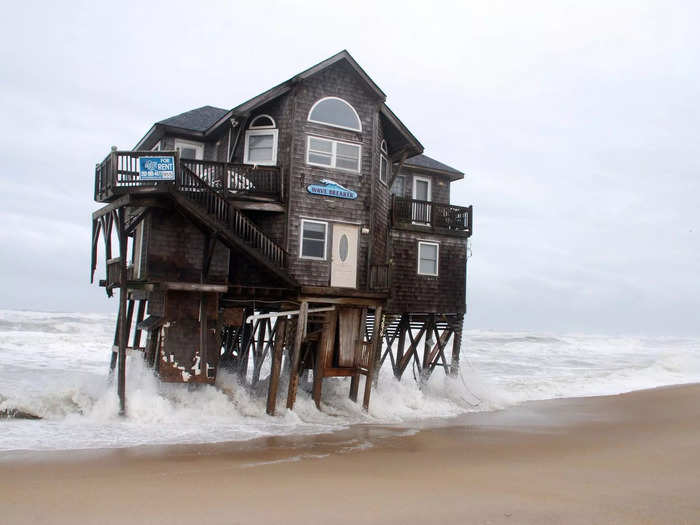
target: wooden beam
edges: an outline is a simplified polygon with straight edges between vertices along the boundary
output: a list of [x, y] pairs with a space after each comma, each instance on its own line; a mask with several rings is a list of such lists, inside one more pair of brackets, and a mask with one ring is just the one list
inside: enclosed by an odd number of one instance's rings
[[287, 403], [287, 409], [293, 409], [297, 393], [299, 378], [298, 372], [301, 350], [301, 345], [305, 336], [308, 307], [308, 302], [302, 301], [300, 305], [300, 312], [297, 319], [297, 326], [294, 345], [292, 353]]
[[126, 311], [126, 304], [128, 291], [127, 286], [127, 267], [126, 263], [127, 249], [127, 236], [125, 230], [125, 220], [126, 208], [120, 208], [118, 214], [118, 230], [120, 257], [121, 258], [120, 269], [120, 294], [119, 298], [120, 304], [120, 317], [119, 324], [120, 330], [118, 360], [118, 380], [119, 414], [123, 416], [126, 414], [125, 384], [126, 364], [126, 350], [129, 327], [127, 326]]
[[[356, 370], [359, 365], [360, 358], [364, 341], [365, 327], [367, 312], [367, 308], [363, 308], [360, 319], [360, 324], [357, 333], [357, 338], [355, 342], [355, 353], [353, 366]], [[357, 399], [359, 387], [359, 374], [355, 373], [352, 377], [349, 396], [352, 401], [357, 402]]]
[[162, 282], [158, 285], [160, 290], [166, 290], [183, 291], [196, 292], [225, 293], [228, 289], [228, 285], [206, 284], [199, 283], [177, 282], [168, 281], [166, 282]]
[[283, 355], [285, 339], [287, 318], [282, 317], [277, 319], [274, 334], [274, 343], [271, 367], [268, 390], [267, 404], [266, 413], [274, 416], [276, 407], [277, 395]]
[[460, 355], [462, 343], [463, 321], [464, 317], [462, 313], [461, 315], [456, 316], [454, 327], [454, 335], [450, 371], [450, 375], [455, 376], [459, 373], [460, 359]]
[[373, 383], [376, 383], [376, 378], [378, 371], [378, 367], [376, 367], [376, 360], [375, 356], [381, 351], [381, 335], [383, 326], [383, 310], [381, 305], [375, 309], [375, 325], [372, 338], [370, 355], [368, 357], [368, 363], [369, 367], [365, 383], [363, 402], [363, 409], [368, 410], [370, 400], [371, 390]]

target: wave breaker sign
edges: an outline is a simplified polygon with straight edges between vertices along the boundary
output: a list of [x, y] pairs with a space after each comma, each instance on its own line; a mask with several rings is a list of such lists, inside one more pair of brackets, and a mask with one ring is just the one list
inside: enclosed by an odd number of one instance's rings
[[153, 157], [139, 157], [139, 180], [175, 180], [175, 162], [173, 156]]
[[319, 184], [312, 184], [307, 187], [307, 191], [312, 194], [333, 197], [347, 199], [357, 199], [357, 193], [344, 187], [341, 185], [331, 180], [325, 179], [322, 179]]

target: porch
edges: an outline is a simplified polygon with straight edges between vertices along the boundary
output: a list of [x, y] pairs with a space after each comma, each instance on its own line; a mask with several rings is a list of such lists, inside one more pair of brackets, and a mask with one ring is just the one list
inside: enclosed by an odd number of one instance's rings
[[391, 208], [392, 228], [413, 229], [423, 231], [434, 231], [440, 233], [451, 233], [464, 235], [468, 237], [473, 233], [473, 206], [464, 207], [400, 197], [392, 195], [392, 204]]
[[[97, 202], [109, 202], [122, 195], [132, 193], [154, 193], [178, 190], [179, 172], [194, 175], [205, 182], [222, 196], [231, 200], [259, 201], [263, 203], [282, 203], [283, 186], [281, 170], [275, 166], [259, 166], [180, 158], [178, 151], [115, 151], [109, 153], [104, 160], [96, 165], [94, 196]], [[143, 175], [140, 165], [142, 157], [172, 157], [174, 161], [172, 176], [157, 178], [148, 178]]]

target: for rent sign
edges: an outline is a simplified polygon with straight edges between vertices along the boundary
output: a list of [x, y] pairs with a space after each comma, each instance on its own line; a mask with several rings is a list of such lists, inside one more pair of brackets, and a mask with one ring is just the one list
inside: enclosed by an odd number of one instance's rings
[[173, 156], [165, 156], [161, 157], [139, 157], [139, 180], [175, 180], [175, 164]]

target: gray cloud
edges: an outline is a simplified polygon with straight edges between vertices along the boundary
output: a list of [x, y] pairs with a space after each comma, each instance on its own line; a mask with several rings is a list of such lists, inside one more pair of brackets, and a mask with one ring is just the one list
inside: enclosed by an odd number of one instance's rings
[[90, 223], [94, 166], [112, 146], [131, 147], [156, 120], [205, 104], [231, 107], [345, 47], [388, 94], [389, 105], [426, 146], [426, 153], [467, 172], [468, 177], [453, 188], [453, 203], [476, 205], [476, 228], [469, 268], [469, 327], [483, 328], [698, 334], [700, 238], [698, 130], [700, 122], [700, 40], [693, 25], [700, 14], [692, 2], [471, 2], [462, 4], [402, 2], [398, 5], [270, 2], [253, 8], [227, 2], [196, 6], [183, 2], [117, 5], [24, 3], [7, 8], [0, 32], [0, 113], [3, 123], [0, 134], [1, 307], [72, 310], [113, 310], [117, 305], [88, 283]]

